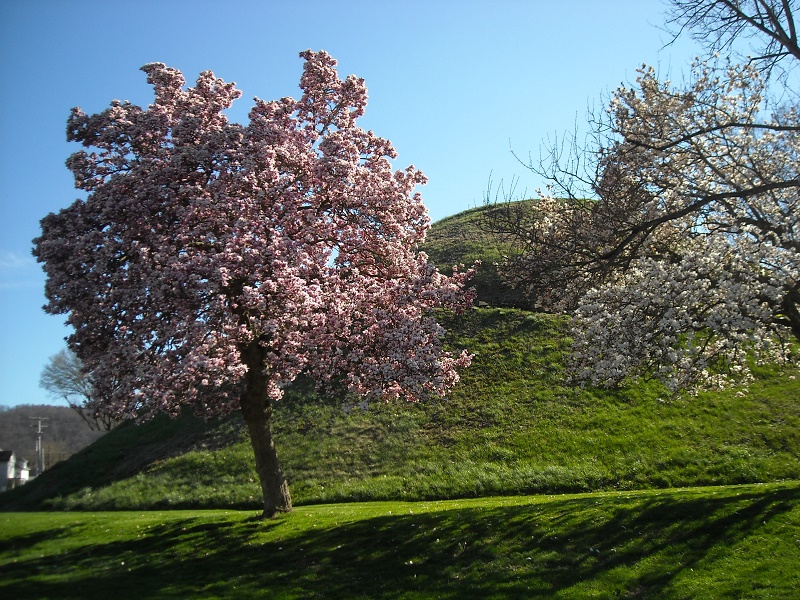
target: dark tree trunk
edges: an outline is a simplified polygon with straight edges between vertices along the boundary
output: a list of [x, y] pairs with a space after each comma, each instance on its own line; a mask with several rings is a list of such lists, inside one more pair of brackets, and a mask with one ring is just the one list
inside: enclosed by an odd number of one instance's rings
[[256, 470], [260, 481], [263, 497], [263, 518], [270, 518], [280, 512], [291, 512], [292, 506], [288, 486], [279, 462], [270, 427], [270, 421], [272, 414], [272, 403], [267, 394], [266, 378], [263, 371], [262, 349], [255, 344], [246, 350], [246, 363], [249, 369], [240, 403], [242, 415], [247, 426], [254, 453]]

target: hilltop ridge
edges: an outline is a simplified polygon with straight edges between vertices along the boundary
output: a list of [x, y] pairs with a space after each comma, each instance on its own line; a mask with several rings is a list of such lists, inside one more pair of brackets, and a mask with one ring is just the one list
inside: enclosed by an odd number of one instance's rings
[[[490, 215], [497, 208], [492, 205], [485, 205], [464, 211], [433, 223], [422, 249], [442, 273], [449, 274], [453, 266], [461, 264], [469, 267], [477, 260], [482, 262], [470, 284], [476, 288], [478, 302], [490, 306], [532, 309], [533, 305], [522, 292], [507, 285], [498, 273], [497, 265], [506, 255], [515, 253], [514, 248], [491, 233]], [[527, 201], [520, 201], [518, 205], [523, 208]]]

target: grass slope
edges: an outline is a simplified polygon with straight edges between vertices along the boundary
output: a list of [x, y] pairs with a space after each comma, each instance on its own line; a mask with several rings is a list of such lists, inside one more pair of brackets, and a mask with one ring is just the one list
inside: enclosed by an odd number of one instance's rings
[[[454, 265], [464, 264], [469, 267], [478, 259], [482, 264], [470, 284], [475, 287], [478, 301], [494, 306], [503, 307], [532, 308], [532, 304], [521, 292], [506, 285], [497, 272], [496, 263], [501, 262], [504, 256], [516, 254], [513, 246], [491, 233], [492, 224], [491, 217], [494, 211], [506, 209], [509, 205], [504, 204], [499, 207], [490, 205], [474, 208], [438, 221], [433, 224], [422, 249], [442, 273], [450, 274]], [[533, 205], [527, 201], [513, 203], [514, 210], [526, 215], [525, 208]]]
[[[762, 369], [747, 394], [732, 391], [673, 397], [653, 383], [612, 391], [572, 389], [564, 386], [562, 361], [568, 344], [565, 319], [513, 309], [476, 309], [450, 323], [450, 344], [476, 352], [475, 360], [450, 398], [418, 404], [374, 404], [366, 411], [344, 398], [319, 398], [311, 390], [293, 390], [276, 411], [275, 440], [297, 505], [375, 500], [427, 500], [497, 495], [645, 489], [800, 480], [800, 379], [796, 370]], [[36, 508], [100, 510], [137, 510], [169, 508], [256, 508], [259, 498], [251, 451], [237, 420], [208, 426], [188, 417], [183, 421], [156, 420], [146, 425], [121, 428], [31, 484], [0, 496], [0, 507], [14, 510]]]
[[515, 497], [416, 503], [398, 502], [309, 506], [266, 523], [247, 512], [189, 511], [112, 513], [7, 513], [0, 516], [0, 596], [7, 598], [156, 598], [240, 598], [383, 598], [390, 599], [439, 598], [797, 598], [800, 581], [800, 483], [705, 489], [609, 493], [552, 497]]

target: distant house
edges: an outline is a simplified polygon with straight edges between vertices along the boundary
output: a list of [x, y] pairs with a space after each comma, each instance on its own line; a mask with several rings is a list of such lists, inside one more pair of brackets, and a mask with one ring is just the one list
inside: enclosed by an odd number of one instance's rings
[[2, 492], [27, 482], [29, 478], [28, 460], [24, 459], [17, 459], [13, 452], [0, 450], [0, 492]]

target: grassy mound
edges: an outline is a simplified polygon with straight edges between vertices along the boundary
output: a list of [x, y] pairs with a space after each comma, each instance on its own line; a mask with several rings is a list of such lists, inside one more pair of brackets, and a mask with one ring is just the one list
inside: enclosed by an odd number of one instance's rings
[[[478, 301], [495, 307], [513, 307], [527, 309], [533, 308], [532, 303], [521, 292], [506, 285], [498, 273], [496, 265], [507, 255], [512, 255], [516, 252], [513, 246], [492, 233], [492, 213], [502, 209], [489, 205], [472, 209], [441, 220], [433, 224], [422, 249], [442, 273], [450, 274], [454, 265], [463, 264], [470, 267], [477, 259], [482, 263], [470, 285], [475, 287]], [[529, 206], [528, 202], [513, 202], [514, 209], [525, 214], [525, 207]]]
[[[375, 500], [428, 500], [498, 495], [606, 491], [735, 484], [800, 479], [800, 381], [797, 370], [760, 369], [757, 380], [745, 394], [736, 390], [674, 397], [654, 383], [614, 391], [567, 388], [563, 383], [563, 359], [569, 343], [563, 318], [512, 309], [475, 309], [449, 323], [451, 345], [475, 352], [475, 360], [449, 398], [417, 404], [374, 404], [364, 408], [351, 398], [319, 398], [311, 389], [293, 389], [277, 408], [274, 427], [277, 446], [296, 505]], [[173, 422], [163, 417], [147, 424], [120, 428], [34, 482], [0, 496], [0, 509], [50, 508], [96, 510], [130, 510], [172, 508], [257, 508], [260, 496], [250, 448], [237, 418], [211, 425], [188, 417]]]
[[[515, 308], [479, 308], [447, 322], [450, 346], [475, 353], [475, 360], [450, 398], [415, 404], [361, 404], [355, 398], [319, 396], [310, 385], [297, 385], [276, 408], [274, 427], [277, 446], [296, 505], [374, 500], [428, 500], [515, 494], [585, 492], [735, 484], [800, 479], [800, 371], [763, 368], [751, 389], [673, 397], [657, 384], [647, 383], [615, 391], [571, 388], [564, 385], [564, 360], [569, 344], [566, 319]], [[208, 424], [187, 414], [176, 421], [161, 416], [142, 426], [127, 424], [22, 488], [0, 495], [0, 510], [47, 508], [97, 510], [180, 508], [256, 508], [260, 497], [250, 448], [239, 417]], [[479, 300], [493, 306], [526, 306], [525, 298], [501, 282], [493, 263], [514, 250], [489, 232], [493, 206], [473, 209], [433, 224], [424, 249], [441, 270], [480, 259], [483, 265], [475, 279]], [[514, 203], [514, 216], [525, 219], [527, 202]]]

